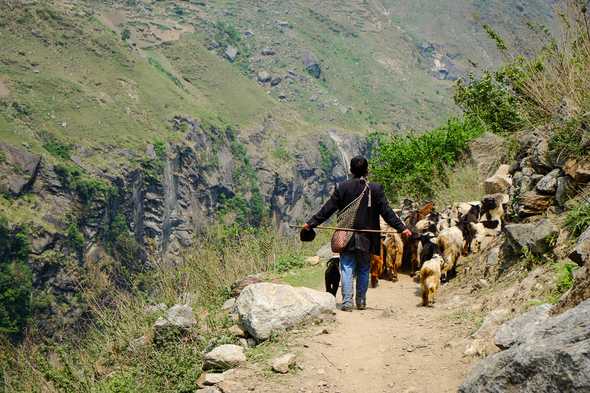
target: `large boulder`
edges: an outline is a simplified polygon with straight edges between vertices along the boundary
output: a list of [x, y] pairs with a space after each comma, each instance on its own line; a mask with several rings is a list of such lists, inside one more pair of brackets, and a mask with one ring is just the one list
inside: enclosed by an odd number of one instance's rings
[[204, 360], [203, 369], [208, 370], [227, 370], [238, 366], [247, 361], [246, 358], [243, 347], [231, 344], [226, 344], [217, 347], [204, 355]]
[[242, 325], [252, 337], [259, 341], [266, 340], [274, 334], [283, 332], [305, 321], [319, 317], [323, 313], [330, 312], [335, 309], [335, 299], [331, 294], [302, 287], [297, 288], [286, 285], [267, 283], [261, 283], [247, 286], [237, 299], [235, 309]]
[[32, 154], [26, 151], [1, 142], [0, 143], [0, 193], [8, 193], [16, 196], [25, 192], [35, 180], [41, 159], [39, 155]]
[[506, 241], [505, 245], [508, 247], [508, 251], [512, 251], [513, 254], [520, 255], [526, 249], [535, 255], [542, 255], [551, 249], [551, 242], [558, 233], [558, 228], [551, 222], [547, 218], [535, 223], [519, 224], [510, 224], [505, 226], [506, 237]]
[[588, 300], [560, 315], [548, 318], [537, 318], [534, 323], [524, 324], [515, 335], [508, 349], [488, 357], [476, 365], [459, 389], [459, 393], [490, 393], [509, 392], [536, 393], [540, 392], [559, 393], [590, 392], [590, 300]]
[[502, 349], [507, 349], [515, 344], [524, 342], [528, 336], [532, 333], [537, 325], [547, 319], [551, 310], [551, 306], [547, 304], [543, 304], [505, 323], [496, 331], [495, 338], [495, 345]]
[[484, 189], [487, 194], [504, 193], [508, 191], [512, 185], [512, 178], [510, 174], [510, 166], [505, 164], [500, 166], [493, 176], [487, 178], [484, 182]]
[[505, 139], [497, 135], [490, 132], [487, 132], [469, 143], [469, 150], [468, 154], [477, 167], [479, 172], [482, 177], [488, 177], [496, 169], [499, 158], [505, 158], [507, 151]]

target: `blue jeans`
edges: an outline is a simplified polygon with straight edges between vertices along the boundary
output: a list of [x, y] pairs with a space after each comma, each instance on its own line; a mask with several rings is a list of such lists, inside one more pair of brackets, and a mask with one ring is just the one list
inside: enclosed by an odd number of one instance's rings
[[342, 304], [343, 307], [352, 307], [353, 303], [353, 279], [356, 274], [356, 304], [358, 305], [366, 303], [366, 293], [369, 285], [370, 267], [370, 255], [366, 253], [345, 252], [340, 254], [340, 264], [342, 288], [342, 295], [343, 299]]

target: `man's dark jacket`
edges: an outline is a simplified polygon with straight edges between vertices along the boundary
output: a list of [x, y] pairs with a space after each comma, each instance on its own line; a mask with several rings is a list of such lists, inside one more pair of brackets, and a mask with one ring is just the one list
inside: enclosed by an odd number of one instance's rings
[[[385, 222], [398, 231], [402, 231], [407, 228], [403, 222], [391, 208], [387, 200], [382, 186], [374, 183], [369, 183], [371, 207], [368, 206], [369, 198], [369, 192], [366, 192], [360, 204], [355, 221], [354, 229], [380, 229], [380, 215], [384, 218]], [[360, 178], [354, 178], [338, 184], [330, 198], [318, 212], [309, 220], [308, 224], [312, 227], [316, 227], [330, 218], [336, 211], [340, 211], [347, 206], [359, 196], [365, 187], [365, 180]], [[370, 234], [362, 234], [370, 241], [370, 247], [368, 251], [372, 254], [380, 255], [380, 237], [379, 233], [372, 233]], [[347, 247], [346, 251], [361, 251], [355, 243], [359, 243], [358, 236], [354, 236]]]

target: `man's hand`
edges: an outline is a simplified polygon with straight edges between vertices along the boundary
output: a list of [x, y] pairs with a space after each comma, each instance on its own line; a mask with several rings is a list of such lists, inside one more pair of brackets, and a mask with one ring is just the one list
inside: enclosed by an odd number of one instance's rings
[[408, 229], [406, 229], [402, 232], [402, 236], [405, 238], [408, 238], [412, 236], [413, 232]]
[[310, 225], [307, 222], [305, 225], [304, 223], [303, 229], [306, 231], [308, 231], [312, 229]]

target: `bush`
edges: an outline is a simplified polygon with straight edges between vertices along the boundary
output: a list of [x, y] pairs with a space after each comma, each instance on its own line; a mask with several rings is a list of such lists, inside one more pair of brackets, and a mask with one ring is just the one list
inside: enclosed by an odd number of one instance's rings
[[114, 191], [112, 187], [102, 180], [90, 177], [84, 174], [81, 169], [75, 166], [67, 164], [56, 164], [54, 170], [64, 187], [75, 192], [78, 196], [84, 205], [88, 205], [98, 198], [106, 198], [111, 195]]
[[505, 74], [501, 72], [495, 73], [485, 72], [483, 76], [479, 79], [474, 79], [471, 77], [470, 81], [466, 83], [461, 80], [458, 81], [455, 87], [454, 101], [464, 112], [468, 116], [480, 119], [490, 131], [496, 133], [511, 132], [515, 131], [522, 125], [523, 121], [518, 109], [517, 98], [513, 93], [509, 84], [506, 83]]
[[452, 119], [444, 126], [420, 135], [395, 136], [387, 138], [382, 135], [373, 135], [371, 143], [375, 146], [371, 160], [371, 175], [372, 179], [384, 185], [387, 194], [393, 201], [398, 201], [400, 197], [405, 196], [421, 199], [430, 198], [434, 195], [434, 185], [437, 180], [446, 185], [448, 168], [454, 165], [465, 151], [469, 141], [482, 134], [484, 130], [480, 121], [470, 118], [460, 119]]
[[297, 268], [302, 268], [305, 264], [305, 260], [302, 254], [288, 254], [282, 256], [277, 259], [274, 268], [279, 273], [288, 271]]
[[57, 158], [64, 160], [70, 160], [71, 149], [71, 145], [65, 144], [59, 141], [53, 136], [47, 136], [44, 145], [43, 143], [43, 148], [52, 155]]
[[27, 324], [31, 311], [32, 274], [26, 262], [29, 251], [29, 244], [27, 234], [21, 229], [10, 229], [6, 219], [0, 217], [0, 333], [8, 335], [12, 338], [19, 338]]

